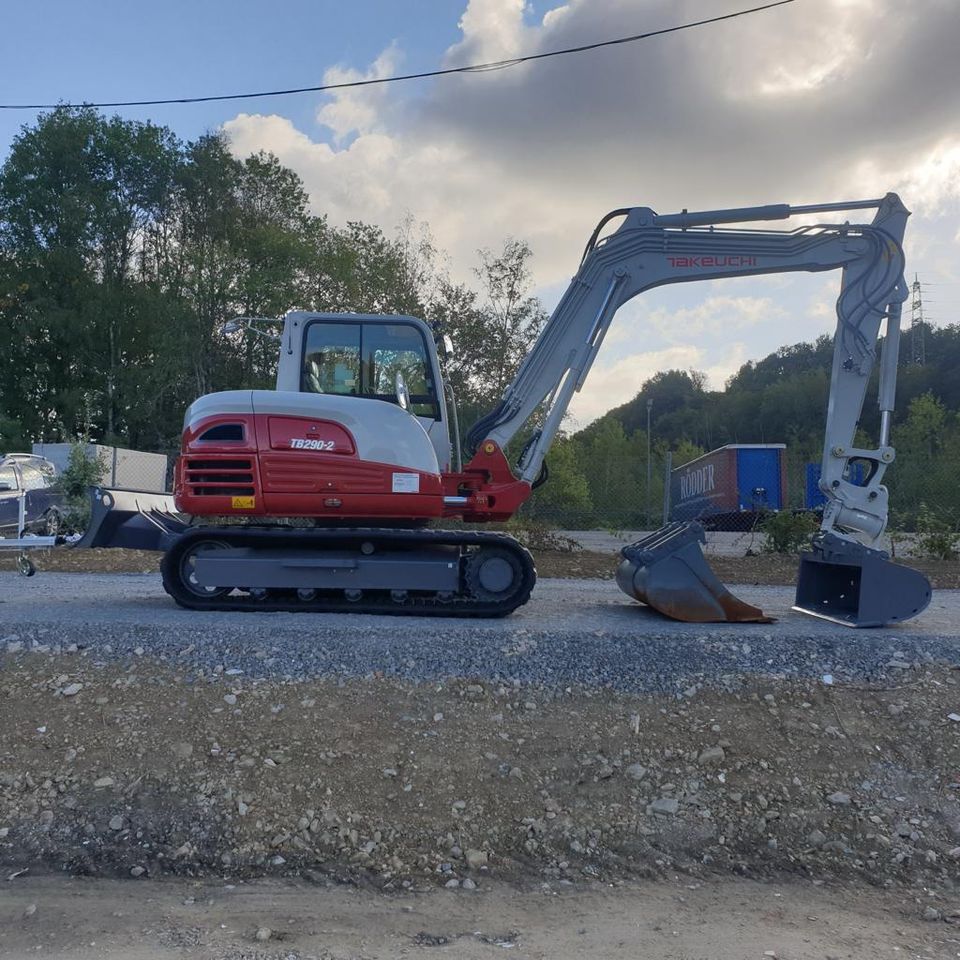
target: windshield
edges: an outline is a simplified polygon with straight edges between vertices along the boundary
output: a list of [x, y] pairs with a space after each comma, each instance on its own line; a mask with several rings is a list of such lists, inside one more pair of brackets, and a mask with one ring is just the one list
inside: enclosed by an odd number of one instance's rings
[[396, 403], [396, 377], [401, 373], [410, 396], [409, 410], [416, 415], [439, 419], [438, 405], [426, 343], [420, 329], [404, 323], [312, 321], [307, 327], [300, 389], [306, 392], [362, 396]]

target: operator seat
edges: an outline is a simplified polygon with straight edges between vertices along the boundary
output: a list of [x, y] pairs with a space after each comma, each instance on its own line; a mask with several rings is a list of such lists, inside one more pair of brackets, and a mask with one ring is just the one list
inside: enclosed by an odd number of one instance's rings
[[320, 365], [316, 359], [312, 357], [307, 360], [305, 367], [305, 378], [307, 386], [310, 392], [321, 393], [325, 392], [321, 383], [321, 370]]

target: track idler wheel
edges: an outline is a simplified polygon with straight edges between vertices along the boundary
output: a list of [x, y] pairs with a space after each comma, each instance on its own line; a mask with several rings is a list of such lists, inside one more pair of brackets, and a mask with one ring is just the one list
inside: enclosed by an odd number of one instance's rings
[[485, 601], [500, 601], [509, 597], [521, 586], [524, 576], [524, 570], [520, 559], [509, 549], [493, 546], [478, 549], [469, 554], [466, 560], [465, 579], [468, 592], [474, 598]]
[[180, 584], [186, 591], [195, 596], [207, 600], [214, 600], [228, 595], [233, 587], [218, 587], [206, 586], [199, 583], [196, 577], [195, 564], [197, 554], [212, 550], [229, 548], [227, 542], [211, 539], [209, 540], [198, 540], [192, 543], [182, 554], [179, 560], [178, 569]]

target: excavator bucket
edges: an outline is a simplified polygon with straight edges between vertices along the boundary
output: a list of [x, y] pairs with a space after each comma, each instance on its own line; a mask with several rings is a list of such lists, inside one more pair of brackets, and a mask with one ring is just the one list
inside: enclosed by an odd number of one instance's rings
[[90, 489], [91, 519], [82, 537], [72, 545], [83, 548], [114, 548], [119, 547], [150, 550], [166, 550], [188, 528], [188, 524], [176, 511], [172, 495], [122, 489], [94, 487]]
[[853, 627], [880, 627], [910, 619], [924, 610], [931, 601], [931, 586], [926, 577], [916, 570], [891, 562], [888, 554], [826, 533], [815, 538], [812, 551], [801, 555], [794, 610]]
[[698, 623], [719, 622], [769, 623], [774, 621], [759, 609], [737, 598], [720, 582], [705, 560], [700, 546], [706, 542], [703, 526], [695, 522], [673, 522], [621, 550], [623, 558], [616, 575], [618, 584], [624, 593], [675, 620]]

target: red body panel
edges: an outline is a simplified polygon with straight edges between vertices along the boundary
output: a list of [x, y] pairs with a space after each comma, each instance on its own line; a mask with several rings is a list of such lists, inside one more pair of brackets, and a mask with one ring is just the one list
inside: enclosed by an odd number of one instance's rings
[[[339, 423], [307, 417], [233, 413], [207, 417], [185, 432], [175, 474], [174, 497], [178, 510], [196, 516], [238, 515], [328, 518], [332, 520], [372, 518], [405, 521], [457, 516], [474, 521], [507, 520], [530, 494], [530, 485], [515, 478], [501, 450], [489, 440], [460, 474], [429, 473], [387, 463], [365, 461], [358, 456], [354, 437]], [[201, 439], [215, 426], [241, 424], [242, 440]], [[445, 497], [465, 498], [463, 502], [445, 503]]]

